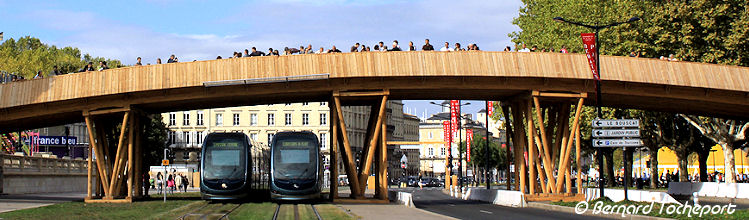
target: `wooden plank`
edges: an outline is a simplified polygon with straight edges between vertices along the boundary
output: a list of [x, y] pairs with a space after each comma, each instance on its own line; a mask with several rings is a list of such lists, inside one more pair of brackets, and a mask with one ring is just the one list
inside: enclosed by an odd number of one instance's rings
[[359, 97], [380, 96], [387, 96], [390, 94], [389, 90], [383, 90], [381, 91], [341, 91], [333, 94], [336, 96], [341, 97]]
[[133, 118], [131, 116], [128, 131], [129, 132], [128, 136], [127, 169], [127, 198], [133, 198], [133, 188], [135, 179], [134, 170], [134, 162], [133, 158], [134, 154], [134, 146], [135, 128], [135, 123], [137, 116], [135, 114]]
[[[388, 184], [387, 176], [388, 176], [387, 169], [388, 171], [388, 155], [386, 141], [387, 143], [387, 120], [381, 120], [382, 123], [381, 127], [382, 131], [380, 133], [381, 137], [380, 138], [379, 157], [379, 165], [377, 174], [377, 178], [380, 180], [376, 191], [380, 194], [379, 199], [385, 201], [389, 201]], [[385, 113], [383, 110], [380, 117], [381, 119], [385, 119]]]
[[514, 130], [515, 137], [513, 139], [515, 142], [514, 148], [515, 152], [515, 164], [516, 172], [518, 179], [516, 186], [522, 193], [526, 193], [527, 189], [526, 178], [526, 162], [524, 153], [526, 149], [526, 145], [525, 141], [526, 135], [526, 131], [524, 125], [522, 114], [521, 104], [518, 100], [512, 103], [512, 107], [511, 112], [513, 116]]
[[[507, 171], [506, 184], [506, 190], [512, 190], [511, 183], [511, 179], [510, 164], [512, 158], [510, 153], [515, 151], [514, 148], [514, 144], [510, 144], [510, 140], [515, 141], [511, 137], [513, 133], [512, 126], [510, 125], [509, 108], [506, 104], [505, 106], [503, 100], [501, 108], [502, 108], [505, 120], [505, 134], [506, 146], [505, 144], [507, 166], [506, 173]], [[517, 181], [517, 178], [514, 179]], [[511, 145], [513, 146], [511, 149]], [[517, 174], [517, 172], [514, 173]]]
[[[369, 176], [372, 165], [372, 160], [374, 159], [374, 155], [378, 145], [378, 141], [380, 137], [383, 118], [385, 117], [385, 113], [388, 96], [383, 96], [381, 102], [378, 106], [379, 106], [379, 110], [377, 116], [376, 114], [376, 119], [374, 131], [371, 137], [369, 137], [370, 141], [368, 145], [369, 150], [367, 150], [366, 157], [366, 161], [361, 172], [359, 179], [362, 180]], [[362, 183], [360, 187], [362, 192], [364, 192], [366, 185]], [[370, 112], [370, 117], [375, 117], [374, 112]], [[374, 106], [372, 109], [375, 110]]]
[[347, 174], [349, 180], [351, 191], [352, 196], [356, 198], [363, 196], [363, 192], [360, 191], [360, 182], [358, 178], [355, 165], [353, 160], [352, 151], [346, 130], [345, 119], [343, 115], [340, 103], [340, 98], [335, 96], [334, 95], [334, 100], [339, 124], [339, 128], [341, 139], [339, 139], [339, 144], [343, 145], [344, 149], [343, 156], [342, 154], [344, 164]]
[[582, 195], [583, 191], [581, 174], [582, 172], [580, 157], [581, 159], [581, 147], [580, 130], [580, 126], [577, 126], [577, 128], [575, 132], [576, 154], [576, 158], [577, 178], [577, 184], [576, 182], [577, 188], [577, 193]]
[[[90, 138], [89, 143], [90, 143], [88, 147], [87, 146], [88, 151], [87, 160], [87, 194], [86, 198], [92, 198], [92, 186], [93, 188], [92, 179], [92, 150], [92, 146], [94, 143], [92, 136], [92, 132], [89, 132], [89, 136]], [[84, 117], [87, 119], [85, 119], [88, 125], [88, 117]], [[89, 128], [90, 130], [90, 125]]]
[[116, 108], [100, 110], [96, 110], [84, 111], [84, 116], [91, 116], [102, 115], [106, 115], [114, 113], [120, 113], [130, 111], [130, 106], [125, 106], [127, 107]]

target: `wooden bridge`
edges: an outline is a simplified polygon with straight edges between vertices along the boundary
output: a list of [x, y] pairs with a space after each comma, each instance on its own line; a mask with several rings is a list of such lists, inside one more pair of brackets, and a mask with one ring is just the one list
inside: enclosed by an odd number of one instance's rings
[[[469, 99], [505, 101], [507, 109], [516, 119], [511, 125], [515, 128], [513, 140], [517, 159], [521, 160], [524, 150], [534, 159], [526, 166], [516, 166], [519, 172], [533, 180], [539, 175], [540, 183], [531, 183], [523, 177], [520, 182], [533, 194], [538, 187], [543, 193], [570, 193], [568, 175], [553, 176], [553, 168], [559, 167], [562, 174], [569, 163], [573, 142], [579, 134], [578, 120], [571, 124], [558, 119], [576, 115], [581, 105], [594, 103], [594, 83], [585, 56], [581, 54], [492, 52], [467, 51], [463, 52], [386, 52], [320, 54], [240, 58], [120, 68], [98, 72], [77, 73], [0, 85], [0, 133], [82, 121], [87, 121], [97, 167], [101, 184], [96, 184], [104, 193], [100, 200], [89, 194], [90, 201], [128, 201], [140, 195], [138, 177], [142, 172], [139, 161], [141, 156], [139, 122], [145, 113], [153, 113], [195, 109], [305, 101], [331, 101], [333, 154], [340, 150], [351, 184], [353, 198], [363, 198], [363, 188], [370, 169], [356, 170], [340, 109], [342, 105], [373, 105], [367, 143], [361, 167], [371, 168], [374, 161], [378, 199], [387, 199], [384, 171], [387, 157], [381, 157], [385, 144], [384, 125], [382, 104], [389, 99]], [[603, 106], [677, 112], [749, 120], [749, 68], [743, 67], [637, 58], [601, 56]], [[532, 108], [538, 109], [536, 117], [558, 122], [555, 127], [533, 126]], [[100, 131], [116, 126], [120, 121], [122, 125], [119, 134], [106, 134]]]

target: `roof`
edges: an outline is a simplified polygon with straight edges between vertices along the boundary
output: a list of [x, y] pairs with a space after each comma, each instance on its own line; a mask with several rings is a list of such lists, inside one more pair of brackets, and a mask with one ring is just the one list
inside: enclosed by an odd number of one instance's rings
[[442, 112], [440, 113], [435, 114], [431, 116], [426, 120], [449, 120], [450, 118], [450, 113], [448, 112]]

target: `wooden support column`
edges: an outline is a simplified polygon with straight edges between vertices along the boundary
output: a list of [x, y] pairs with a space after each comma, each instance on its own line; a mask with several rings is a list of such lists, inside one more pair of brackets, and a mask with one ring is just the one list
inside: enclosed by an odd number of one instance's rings
[[[506, 173], [507, 171], [506, 178], [506, 186], [507, 190], [512, 190], [511, 184], [511, 180], [513, 175], [510, 169], [510, 164], [512, 157], [510, 153], [515, 151], [514, 149], [511, 151], [511, 145], [514, 147], [514, 144], [511, 144], [510, 145], [511, 136], [513, 136], [512, 126], [510, 125], [509, 108], [503, 101], [502, 104], [502, 108], [505, 120], [505, 127], [506, 131], [505, 134], [506, 142], [505, 140], [506, 146], [506, 156], [507, 166]], [[515, 178], [515, 182], [517, 182], [517, 178]], [[517, 172], [514, 173], [517, 174]], [[514, 139], [513, 142], [514, 143]]]
[[113, 199], [114, 194], [119, 192], [119, 183], [122, 178], [120, 178], [121, 171], [124, 167], [125, 163], [124, 164], [125, 150], [125, 140], [127, 128], [128, 126], [130, 113], [126, 111], [124, 115], [120, 132], [119, 140], [115, 157], [113, 170], [112, 174], [112, 178], [109, 183], [110, 185], [108, 199]]
[[526, 133], [524, 126], [523, 118], [522, 114], [521, 103], [517, 101], [512, 103], [512, 107], [511, 111], [513, 116], [514, 130], [515, 137], [513, 139], [515, 142], [514, 151], [515, 149], [515, 159], [516, 163], [515, 166], [519, 181], [518, 180], [517, 187], [521, 193], [526, 193], [527, 188], [526, 179], [527, 175], [526, 171], [525, 154], [526, 145], [525, 141]]
[[532, 109], [531, 103], [527, 101], [523, 103], [526, 108], [525, 115], [526, 123], [528, 127], [527, 132], [527, 138], [528, 142], [527, 146], [528, 150], [528, 159], [529, 181], [529, 194], [535, 194], [537, 182], [536, 170], [534, 166], [536, 166], [535, 162], [536, 152], [534, 145], [535, 138], [535, 127], [533, 122]]
[[89, 139], [90, 145], [93, 149], [93, 151], [96, 156], [96, 160], [98, 175], [100, 178], [99, 182], [102, 186], [104, 192], [108, 192], [108, 186], [105, 184], [109, 182], [108, 175], [106, 171], [104, 163], [105, 163], [104, 159], [103, 151], [101, 146], [103, 139], [99, 134], [104, 134], [101, 132], [99, 132], [100, 128], [94, 129], [94, 124], [92, 121], [91, 116], [85, 116], [85, 120], [87, 128], [89, 135]]
[[580, 160], [581, 156], [581, 149], [580, 130], [580, 126], [577, 126], [577, 128], [575, 131], [576, 154], [576, 160], [577, 176], [576, 180], [577, 192], [578, 194], [582, 194], [582, 184], [581, 173], [582, 173]]
[[92, 184], [92, 150], [91, 143], [88, 148], [87, 163], [87, 194], [86, 199], [91, 199], [92, 197], [92, 186], [93, 188], [94, 184]]
[[133, 160], [134, 165], [135, 195], [136, 198], [140, 198], [143, 197], [143, 184], [144, 178], [142, 170], [143, 163], [142, 161], [143, 157], [142, 146], [142, 141], [144, 129], [143, 126], [143, 121], [147, 118], [143, 115], [139, 115], [136, 119], [135, 123], [132, 127], [135, 131], [134, 141], [135, 140]]
[[330, 200], [332, 201], [338, 197], [338, 160], [338, 147], [339, 149], [338, 140], [338, 131], [337, 108], [334, 100], [330, 100], [329, 107], [330, 111], [330, 130], [332, 134], [330, 136], [330, 151], [329, 155], [330, 159], [330, 175], [329, 179], [330, 183]]
[[[370, 118], [376, 117], [374, 130], [368, 144], [368, 149], [370, 149], [366, 151], [366, 161], [360, 173], [359, 180], [366, 182], [366, 181], [369, 176], [372, 165], [373, 158], [378, 146], [378, 140], [380, 140], [381, 128], [385, 123], [382, 122], [385, 116], [385, 112], [388, 96], [386, 95], [382, 97], [378, 113], [375, 117], [374, 112], [370, 112]], [[366, 184], [360, 184], [360, 191], [364, 192], [366, 188]], [[372, 109], [374, 111], [374, 105]]]
[[[381, 130], [380, 134], [381, 136], [380, 140], [379, 155], [378, 162], [379, 166], [377, 169], [377, 178], [379, 179], [379, 183], [376, 188], [376, 192], [379, 194], [378, 198], [385, 201], [388, 201], [388, 188], [387, 173], [388, 165], [387, 142], [387, 120], [385, 120], [385, 115], [383, 110], [381, 117]], [[385, 100], [388, 97], [384, 97]]]
[[351, 190], [351, 197], [356, 198], [360, 198], [364, 195], [360, 190], [360, 182], [358, 178], [352, 154], [352, 151], [348, 137], [346, 129], [345, 120], [342, 111], [340, 99], [339, 97], [334, 95], [334, 100], [336, 108], [336, 116], [339, 123], [339, 127], [341, 139], [339, 139], [339, 144], [343, 146], [343, 153], [342, 157], [349, 181], [349, 185]]
[[136, 120], [137, 116], [134, 115], [134, 117], [130, 117], [130, 121], [128, 131], [128, 145], [127, 168], [127, 198], [132, 200], [133, 194], [133, 189], [135, 178], [133, 170], [134, 168], [133, 164], [134, 160], [133, 161], [134, 149], [134, 137]]
[[[536, 144], [540, 155], [543, 159], [543, 162], [545, 174], [549, 178], [549, 182], [551, 185], [555, 185], [553, 178], [553, 168], [551, 160], [551, 156], [549, 146], [548, 137], [545, 129], [544, 122], [543, 111], [540, 106], [539, 99], [536, 95], [532, 98], [536, 108], [536, 113], [538, 126], [540, 133], [540, 137], [542, 144]], [[533, 112], [529, 107], [529, 113]], [[546, 189], [544, 189], [544, 193], [548, 193]], [[535, 133], [535, 130], [529, 130], [534, 133]], [[540, 181], [543, 182], [543, 178], [540, 178]], [[552, 190], [552, 192], [557, 193], [556, 191]], [[532, 119], [532, 116], [528, 117]], [[529, 121], [532, 123], [532, 120]], [[538, 139], [535, 140], [538, 141]]]
[[[564, 157], [562, 161], [565, 162], [560, 166], [557, 178], [557, 183], [556, 187], [558, 191], [561, 191], [562, 186], [561, 183], [563, 177], [564, 177], [569, 165], [570, 153], [571, 151], [572, 139], [568, 137], [568, 142], [563, 145], [565, 154], [560, 156], [560, 160], [562, 156]], [[584, 100], [581, 96], [578, 101], [576, 108], [575, 117], [573, 121], [573, 126], [572, 130], [575, 131], [579, 128], [579, 119], [581, 115], [580, 113]]]

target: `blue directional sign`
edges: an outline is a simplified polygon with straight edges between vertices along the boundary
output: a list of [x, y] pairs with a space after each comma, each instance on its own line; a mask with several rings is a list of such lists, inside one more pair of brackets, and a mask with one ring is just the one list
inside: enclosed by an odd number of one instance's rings
[[596, 119], [592, 121], [592, 126], [597, 128], [608, 127], [639, 127], [640, 121], [637, 119], [628, 119], [612, 120]]
[[594, 129], [592, 132], [593, 137], [640, 137], [640, 130], [638, 129], [629, 129], [611, 130], [613, 129], [606, 130], [598, 129]]
[[593, 146], [596, 147], [637, 147], [642, 145], [641, 140], [639, 139], [593, 139]]

